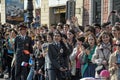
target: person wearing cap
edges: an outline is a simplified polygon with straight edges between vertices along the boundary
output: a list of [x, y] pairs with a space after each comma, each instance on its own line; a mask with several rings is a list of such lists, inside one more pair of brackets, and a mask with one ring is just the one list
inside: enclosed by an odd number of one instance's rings
[[48, 74], [49, 80], [56, 80], [57, 77], [57, 80], [65, 80], [62, 78], [66, 78], [63, 76], [66, 76], [61, 73], [65, 73], [63, 72], [67, 70], [67, 65], [65, 63], [67, 58], [65, 54], [65, 50], [62, 40], [61, 42], [62, 34], [61, 35], [60, 31], [55, 31], [53, 35], [53, 43], [49, 44], [48, 49], [48, 59], [49, 57], [48, 66]]
[[[15, 62], [16, 62], [15, 65], [15, 80], [26, 80], [26, 79], [28, 75], [28, 68], [24, 66], [21, 66], [22, 62], [27, 62], [28, 63], [30, 55], [29, 54], [33, 52], [32, 46], [32, 42], [31, 37], [30, 37], [26, 34], [27, 32], [27, 27], [23, 25], [18, 26], [20, 27], [19, 30], [20, 28], [20, 33], [15, 39], [15, 47], [14, 47], [16, 55]], [[22, 75], [22, 79], [21, 77]]]

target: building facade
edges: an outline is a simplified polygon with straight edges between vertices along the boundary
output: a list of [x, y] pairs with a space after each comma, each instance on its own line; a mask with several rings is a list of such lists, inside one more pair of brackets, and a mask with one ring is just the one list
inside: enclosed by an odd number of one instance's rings
[[[39, 10], [40, 16], [40, 23], [43, 24], [49, 25], [53, 24], [57, 24], [59, 22], [65, 23], [66, 21], [66, 17], [65, 19], [66, 13], [66, 2], [69, 0], [55, 0], [53, 3], [53, 0], [40, 0], [40, 4], [39, 2], [37, 5], [40, 5], [39, 8], [36, 8], [36, 4], [35, 6], [36, 2], [35, 1], [37, 0], [33, 0], [34, 9], [33, 14], [35, 18], [36, 14], [35, 11], [38, 10]], [[83, 12], [82, 13], [83, 9], [83, 0], [76, 0], [76, 6], [75, 10], [76, 12], [75, 16], [79, 17], [78, 18], [78, 21], [81, 26], [83, 22], [82, 21], [83, 16], [82, 18]], [[1, 0], [1, 14], [2, 18], [1, 16], [1, 21], [2, 23], [6, 23], [5, 7], [5, 0]], [[24, 8], [26, 10], [27, 5], [27, 1], [25, 1], [25, 5], [26, 4]]]
[[[44, 24], [50, 25], [53, 24], [57, 24], [59, 22], [65, 23], [66, 21], [66, 2], [69, 0], [55, 0], [55, 2], [52, 1], [54, 0], [41, 0], [41, 4], [42, 2], [41, 7], [41, 23]], [[74, 0], [76, 1], [75, 16], [79, 17], [78, 18], [78, 21], [81, 26], [83, 24], [82, 20], [83, 16], [83, 0]]]
[[[114, 10], [118, 10], [116, 11], [120, 12], [120, 7], [119, 3], [120, 5], [120, 0], [83, 0], [83, 23], [84, 27], [86, 25], [91, 25], [93, 23], [97, 23], [101, 24], [105, 22], [107, 22], [108, 17], [111, 11]], [[119, 21], [119, 19], [113, 14], [110, 19], [110, 20], [112, 23], [113, 24], [117, 21]]]

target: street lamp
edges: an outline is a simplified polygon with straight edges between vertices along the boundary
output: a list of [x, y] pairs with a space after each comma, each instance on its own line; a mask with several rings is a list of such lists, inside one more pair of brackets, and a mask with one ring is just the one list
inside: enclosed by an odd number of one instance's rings
[[29, 27], [31, 27], [31, 23], [33, 22], [33, 1], [32, 0], [28, 0], [27, 5], [27, 27], [31, 28]]

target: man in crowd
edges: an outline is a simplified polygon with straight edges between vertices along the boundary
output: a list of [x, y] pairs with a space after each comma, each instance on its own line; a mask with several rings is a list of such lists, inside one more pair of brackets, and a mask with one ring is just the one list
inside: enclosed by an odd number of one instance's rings
[[15, 42], [15, 52], [16, 54], [15, 63], [16, 61], [15, 66], [15, 80], [26, 80], [27, 76], [29, 71], [27, 65], [24, 63], [28, 63], [30, 55], [29, 54], [33, 52], [32, 46], [32, 42], [30, 41], [32, 41], [30, 37], [26, 34], [27, 32], [27, 27], [23, 25], [20, 25], [20, 34], [16, 37]]

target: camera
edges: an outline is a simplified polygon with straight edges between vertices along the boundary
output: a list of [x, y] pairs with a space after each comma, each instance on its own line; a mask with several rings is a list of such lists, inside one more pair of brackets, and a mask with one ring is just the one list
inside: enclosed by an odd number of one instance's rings
[[112, 13], [116, 13], [116, 11], [111, 11]]

